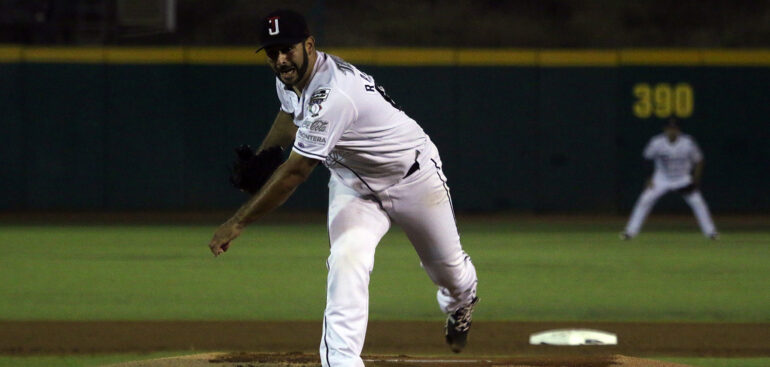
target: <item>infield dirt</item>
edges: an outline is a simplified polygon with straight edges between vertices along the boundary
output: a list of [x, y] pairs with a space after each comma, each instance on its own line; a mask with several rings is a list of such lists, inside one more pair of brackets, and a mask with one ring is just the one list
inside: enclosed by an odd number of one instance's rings
[[[407, 366], [418, 367], [482, 367], [486, 366], [509, 367], [660, 367], [689, 367], [685, 365], [617, 355], [597, 356], [563, 356], [549, 357], [545, 356], [505, 358], [498, 357], [476, 358], [418, 357], [402, 356], [378, 356], [366, 355], [362, 357], [367, 366], [384, 367], [403, 367]], [[243, 353], [215, 353], [201, 354], [144, 361], [138, 361], [111, 365], [108, 367], [279, 367], [313, 367], [320, 366], [318, 355], [295, 353]]]
[[[398, 361], [390, 357], [370, 357], [370, 365], [455, 365], [564, 366], [664, 366], [648, 360], [635, 364], [637, 359], [623, 356], [742, 357], [770, 357], [770, 324], [566, 322], [475, 322], [468, 346], [462, 354], [450, 356], [442, 337], [442, 322], [412, 321], [372, 321], [369, 325], [364, 353], [370, 356], [445, 356], [441, 359], [462, 357], [476, 362], [441, 363]], [[148, 321], [144, 322], [96, 321], [81, 322], [51, 321], [0, 321], [0, 353], [8, 355], [79, 354], [173, 351], [217, 351], [232, 352], [204, 357], [206, 364], [218, 359], [218, 365], [264, 366], [269, 364], [251, 364], [244, 359], [258, 360], [267, 358], [274, 363], [286, 363], [289, 355], [317, 366], [317, 348], [321, 335], [321, 323], [306, 321], [267, 322], [253, 321]], [[528, 344], [529, 335], [535, 332], [560, 328], [591, 328], [617, 333], [619, 341], [617, 346], [559, 347]], [[232, 358], [240, 358], [245, 361], [236, 363]], [[247, 353], [231, 353], [238, 351], [251, 351]], [[191, 359], [186, 365], [194, 365]]]

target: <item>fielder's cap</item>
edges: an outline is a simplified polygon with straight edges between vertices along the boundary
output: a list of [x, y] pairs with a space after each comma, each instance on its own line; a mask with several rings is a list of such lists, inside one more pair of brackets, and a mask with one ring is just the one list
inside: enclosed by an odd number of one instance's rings
[[269, 46], [280, 45], [295, 44], [303, 41], [311, 35], [305, 18], [298, 12], [291, 10], [276, 10], [267, 15], [260, 26], [260, 47], [257, 52]]

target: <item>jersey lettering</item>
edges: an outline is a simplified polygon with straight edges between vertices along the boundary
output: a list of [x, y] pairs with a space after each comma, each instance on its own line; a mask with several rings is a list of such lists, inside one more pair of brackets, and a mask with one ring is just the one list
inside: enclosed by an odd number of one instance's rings
[[366, 74], [359, 72], [359, 76], [368, 82], [372, 83], [373, 81], [372, 77]]
[[337, 56], [333, 55], [329, 55], [333, 61], [334, 61], [337, 66], [345, 75], [347, 72], [354, 73], [354, 69], [351, 64], [348, 63], [342, 59]]

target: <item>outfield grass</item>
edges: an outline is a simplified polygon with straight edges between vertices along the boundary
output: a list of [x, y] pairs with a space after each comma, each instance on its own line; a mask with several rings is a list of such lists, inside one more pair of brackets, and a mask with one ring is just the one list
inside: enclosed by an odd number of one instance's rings
[[[328, 238], [323, 224], [303, 225], [257, 225], [250, 227], [225, 256], [213, 259], [206, 246], [215, 226], [0, 226], [0, 316], [3, 320], [235, 320], [242, 319], [319, 320], [325, 303], [325, 259], [328, 253]], [[617, 239], [616, 224], [570, 225], [547, 223], [521, 223], [512, 222], [462, 224], [461, 228], [464, 245], [478, 268], [481, 303], [474, 317], [484, 320], [560, 320], [770, 322], [770, 230], [723, 230], [721, 242], [706, 241], [690, 224], [686, 228], [654, 226], [634, 241], [622, 242]], [[378, 249], [371, 287], [371, 319], [442, 319], [434, 299], [435, 289], [420, 267], [416, 255], [400, 231], [394, 230], [385, 237]]]
[[37, 356], [22, 356], [18, 357], [6, 356], [0, 356], [0, 366], [19, 367], [79, 367], [100, 366], [124, 362], [145, 360], [191, 354], [188, 350], [187, 352], [164, 352], [144, 354], [121, 354], [99, 355], [81, 355]]

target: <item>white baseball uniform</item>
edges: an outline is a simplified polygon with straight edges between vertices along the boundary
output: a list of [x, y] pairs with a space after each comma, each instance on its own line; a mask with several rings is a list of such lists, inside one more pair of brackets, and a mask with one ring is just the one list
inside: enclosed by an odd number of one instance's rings
[[[632, 237], [638, 234], [645, 219], [658, 199], [667, 192], [685, 187], [692, 183], [691, 172], [694, 166], [704, 158], [695, 141], [688, 135], [681, 133], [673, 143], [662, 133], [652, 138], [645, 149], [643, 154], [644, 158], [654, 161], [655, 167], [651, 186], [645, 189], [637, 201], [625, 230], [625, 233]], [[697, 189], [683, 195], [684, 200], [691, 206], [704, 235], [709, 236], [717, 233], [705, 201]]]
[[419, 125], [396, 106], [370, 76], [335, 56], [317, 51], [317, 58], [310, 81], [300, 96], [276, 78], [276, 87], [282, 110], [291, 114], [298, 129], [293, 149], [298, 154], [320, 160], [330, 170], [328, 222], [330, 253], [328, 260], [327, 300], [320, 351], [323, 366], [364, 366], [360, 357], [367, 327], [369, 275], [373, 268], [375, 248], [393, 221], [402, 227], [416, 251], [427, 274], [438, 287], [437, 299], [442, 312], [450, 313], [470, 303], [475, 296], [477, 279], [475, 269], [469, 257], [461, 247], [448, 188], [437, 149]]

